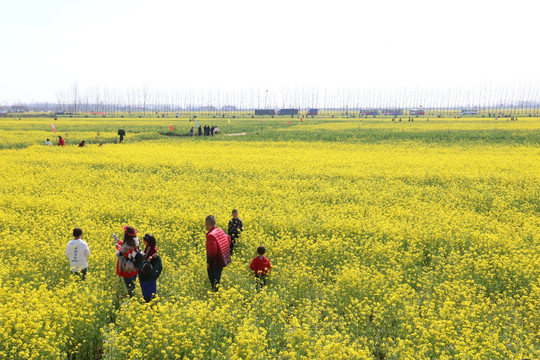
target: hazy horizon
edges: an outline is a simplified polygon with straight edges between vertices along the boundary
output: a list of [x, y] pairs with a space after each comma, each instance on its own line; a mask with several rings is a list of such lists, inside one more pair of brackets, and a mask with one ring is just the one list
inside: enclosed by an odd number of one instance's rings
[[[152, 92], [202, 93], [209, 92], [234, 93], [265, 92], [280, 94], [289, 91], [338, 93], [396, 93], [429, 94], [433, 97], [460, 93], [465, 102], [475, 93], [486, 99], [492, 97], [518, 98], [523, 92], [522, 100], [536, 100], [540, 76], [536, 68], [535, 28], [536, 20], [530, 1], [516, 0], [510, 8], [503, 1], [458, 1], [443, 3], [420, 0], [405, 2], [392, 0], [364, 3], [336, 1], [330, 3], [280, 0], [266, 3], [236, 0], [227, 2], [209, 1], [182, 3], [167, 0], [152, 2], [116, 0], [77, 1], [53, 0], [46, 2], [22, 0], [0, 5], [5, 17], [0, 25], [3, 54], [0, 58], [0, 105], [36, 101], [57, 102], [59, 92], [72, 88], [75, 82], [82, 92], [109, 89], [118, 93], [148, 87]], [[274, 102], [283, 102], [284, 94]], [[414, 103], [409, 106], [429, 105]]]

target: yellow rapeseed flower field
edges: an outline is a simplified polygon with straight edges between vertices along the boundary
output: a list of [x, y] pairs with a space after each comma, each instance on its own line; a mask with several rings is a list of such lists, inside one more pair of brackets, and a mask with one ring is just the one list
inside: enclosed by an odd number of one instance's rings
[[[248, 131], [245, 137], [195, 138], [161, 136], [151, 120], [127, 120], [126, 144], [113, 144], [121, 119], [106, 128], [106, 120], [57, 120], [70, 129], [68, 147], [42, 146], [45, 135], [54, 139], [46, 119], [1, 121], [0, 180], [0, 359], [14, 359], [539, 359], [540, 355], [540, 148], [534, 140], [540, 128], [538, 118], [496, 124], [475, 120], [404, 124], [351, 121], [293, 123], [289, 128], [275, 120], [233, 120], [229, 132]], [[135, 298], [129, 299], [124, 285], [117, 276], [112, 233], [121, 234], [123, 225], [134, 225], [140, 233], [153, 232], [165, 267], [158, 281], [158, 298], [149, 305], [143, 302], [138, 283]], [[245, 228], [230, 266], [224, 269], [220, 292], [211, 293], [206, 273], [204, 217], [214, 214], [220, 227], [226, 228], [232, 208], [238, 209]], [[71, 275], [64, 251], [73, 228], [80, 225], [91, 250], [87, 280], [83, 283]], [[267, 287], [258, 292], [249, 265], [258, 245], [264, 245], [274, 268]], [[90, 145], [82, 149], [72, 145], [86, 137]], [[227, 132], [226, 119], [207, 121], [216, 122]]]

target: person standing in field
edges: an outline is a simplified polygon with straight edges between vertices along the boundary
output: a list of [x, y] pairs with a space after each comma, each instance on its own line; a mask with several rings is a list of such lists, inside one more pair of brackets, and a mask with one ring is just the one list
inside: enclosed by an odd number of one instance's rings
[[243, 230], [243, 225], [242, 221], [238, 216], [238, 212], [235, 208], [233, 211], [232, 209], [232, 219], [229, 221], [228, 226], [228, 234], [231, 239], [230, 254], [233, 255], [233, 250], [237, 243], [237, 239], [239, 238], [240, 234]]
[[224, 231], [216, 226], [216, 221], [214, 216], [210, 215], [205, 218], [205, 226], [207, 230], [206, 238], [207, 270], [210, 283], [214, 292], [218, 291], [223, 268], [227, 266], [231, 262], [230, 253], [230, 247], [231, 239]]
[[124, 229], [124, 241], [116, 240], [117, 255], [117, 274], [123, 279], [128, 291], [129, 298], [133, 296], [133, 291], [135, 287], [135, 279], [138, 273], [138, 269], [136, 265], [138, 250], [138, 239], [136, 236], [137, 232], [132, 226], [126, 226]]
[[198, 128], [198, 136], [202, 136], [202, 128], [200, 125]]
[[119, 129], [118, 132], [119, 137], [119, 141], [121, 144], [126, 134], [125, 130], [121, 129]]
[[51, 146], [50, 140], [51, 139], [47, 138], [45, 144], [47, 146]]
[[190, 136], [193, 137], [194, 135], [194, 129], [195, 128], [191, 127], [190, 132]]
[[160, 275], [162, 271], [162, 263], [161, 259], [157, 253], [154, 253], [153, 255], [146, 259], [142, 261], [138, 267], [139, 275], [139, 282], [144, 300], [148, 303], [154, 298], [157, 293], [157, 280]]
[[65, 146], [65, 140], [60, 136], [58, 136], [59, 139], [58, 146]]
[[79, 276], [82, 280], [86, 280], [87, 269], [88, 265], [87, 260], [91, 253], [89, 248], [86, 242], [82, 240], [82, 235], [83, 233], [81, 228], [75, 228], [73, 231], [73, 239], [68, 243], [65, 251], [65, 255], [68, 259], [70, 263], [70, 269], [72, 273]]
[[254, 271], [255, 277], [257, 281], [257, 289], [259, 290], [266, 285], [267, 280], [268, 276], [268, 272], [271, 271], [272, 267], [268, 258], [267, 259], [264, 255], [266, 251], [264, 246], [259, 246], [257, 249], [257, 256], [253, 258], [249, 268]]

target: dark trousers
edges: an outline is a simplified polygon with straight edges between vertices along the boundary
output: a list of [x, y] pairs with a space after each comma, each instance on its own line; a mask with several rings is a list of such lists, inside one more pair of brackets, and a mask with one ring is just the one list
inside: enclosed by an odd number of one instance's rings
[[268, 275], [255, 274], [256, 281], [256, 285], [258, 291], [259, 290], [266, 286]]
[[220, 281], [223, 268], [221, 267], [208, 267], [207, 270], [209, 279], [212, 286], [212, 290], [214, 291], [218, 291]]
[[144, 300], [148, 303], [149, 302], [154, 298], [157, 293], [157, 283], [154, 279], [154, 281], [141, 281], [140, 276], [139, 278], [139, 282], [143, 296]]
[[128, 291], [128, 294], [130, 298], [133, 296], [133, 292], [135, 287], [135, 282], [136, 276], [132, 276], [134, 277], [124, 277], [124, 281]]
[[87, 268], [83, 269], [82, 270], [73, 272], [73, 274], [74, 274], [80, 277], [80, 279], [84, 281], [86, 278], [87, 272]]
[[229, 233], [230, 239], [231, 237], [230, 251], [230, 255], [233, 255], [233, 250], [235, 247], [236, 246], [238, 237], [239, 237], [237, 233]]

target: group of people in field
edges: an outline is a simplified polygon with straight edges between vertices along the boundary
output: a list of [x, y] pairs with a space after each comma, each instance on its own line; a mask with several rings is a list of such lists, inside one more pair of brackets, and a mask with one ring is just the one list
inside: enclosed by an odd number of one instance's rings
[[[60, 136], [58, 136], [58, 141], [57, 145], [60, 146], [65, 146], [66, 144], [64, 139]], [[45, 144], [47, 146], [52, 146], [52, 144], [49, 138], [47, 138]]]
[[[197, 127], [198, 131], [198, 136], [213, 136], [220, 133], [220, 129], [216, 126], [210, 126], [206, 125], [203, 127], [199, 126]], [[195, 134], [195, 127], [191, 127], [190, 132], [189, 130], [189, 135], [193, 137]]]
[[[64, 139], [60, 136], [58, 136], [58, 141], [57, 145], [62, 147], [66, 145], [65, 139]], [[83, 140], [79, 143], [78, 147], [84, 147], [86, 146], [86, 142], [87, 141]], [[52, 146], [52, 144], [49, 138], [47, 138], [45, 144], [47, 146]], [[103, 145], [100, 142], [99, 146]]]
[[[143, 298], [147, 302], [152, 301], [157, 293], [157, 280], [162, 272], [163, 266], [155, 238], [152, 234], [146, 233], [143, 237], [144, 250], [141, 249], [137, 230], [131, 226], [123, 226], [124, 233], [121, 240], [113, 233], [117, 261], [116, 272], [126, 286], [129, 297], [133, 297], [136, 284], [136, 280], [138, 276]], [[232, 210], [232, 217], [229, 222], [227, 233], [216, 225], [216, 220], [214, 216], [210, 215], [205, 218], [206, 236], [206, 253], [207, 273], [212, 291], [218, 291], [220, 285], [223, 269], [229, 265], [240, 235], [244, 229], [242, 221], [238, 216], [238, 210]], [[87, 260], [91, 254], [89, 246], [82, 238], [83, 232], [81, 228], [74, 228], [73, 233], [73, 238], [67, 245], [64, 255], [68, 258], [71, 272], [82, 280], [86, 279], [88, 268]], [[267, 284], [268, 275], [272, 268], [269, 260], [265, 255], [266, 250], [264, 246], [258, 246], [256, 255], [250, 263], [250, 269], [254, 272], [257, 291]]]

